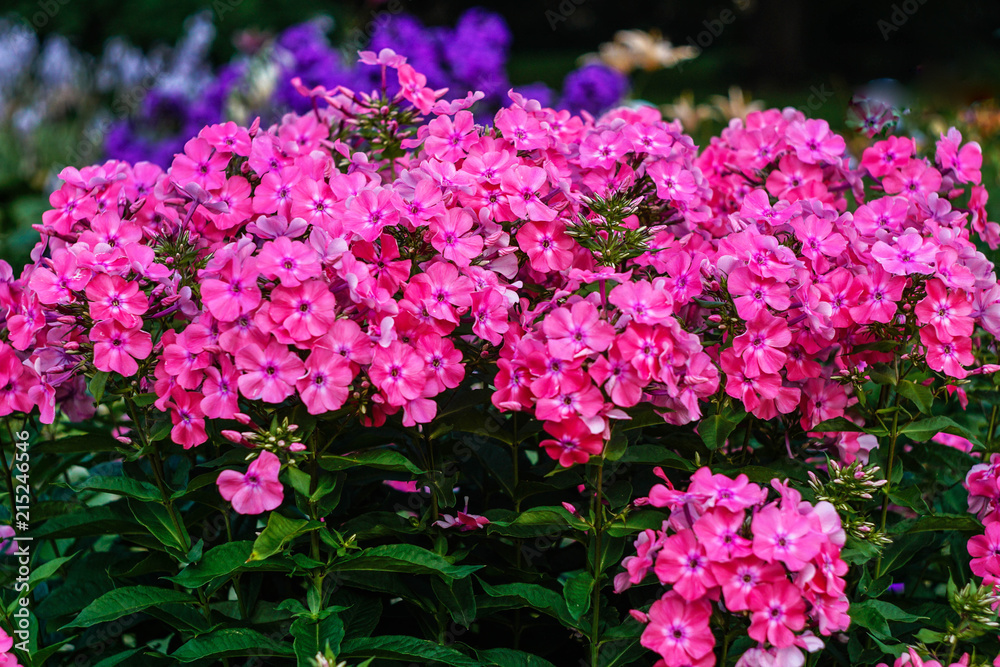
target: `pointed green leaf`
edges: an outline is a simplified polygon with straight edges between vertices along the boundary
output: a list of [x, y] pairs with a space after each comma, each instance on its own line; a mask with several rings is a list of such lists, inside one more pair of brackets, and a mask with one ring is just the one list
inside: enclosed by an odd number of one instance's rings
[[286, 656], [294, 656], [294, 651], [289, 643], [276, 640], [259, 632], [246, 628], [227, 628], [214, 631], [194, 638], [177, 649], [170, 657], [184, 663], [210, 658], [219, 659], [226, 657], [257, 656], [267, 655]]
[[345, 572], [354, 571], [397, 572], [420, 574], [435, 574], [456, 579], [463, 578], [482, 568], [484, 566], [459, 566], [428, 550], [414, 545], [400, 544], [393, 544], [372, 547], [357, 555], [336, 561], [330, 569], [337, 571]]
[[414, 661], [421, 665], [436, 662], [455, 667], [481, 667], [480, 663], [451, 648], [429, 641], [408, 636], [379, 636], [375, 637], [360, 637], [345, 641], [338, 659], [352, 659], [376, 657], [407, 662]]
[[292, 623], [290, 631], [294, 639], [293, 645], [298, 667], [313, 667], [312, 661], [318, 653], [325, 653], [328, 646], [334, 655], [340, 654], [341, 644], [345, 633], [343, 621], [336, 613], [331, 613], [324, 618], [315, 619], [304, 616], [298, 618]]
[[307, 519], [289, 519], [276, 512], [271, 512], [268, 518], [267, 525], [254, 542], [253, 549], [247, 561], [254, 561], [263, 560], [283, 550], [285, 546], [297, 537], [317, 529], [323, 525], [319, 522], [312, 522]]
[[197, 600], [188, 593], [150, 586], [129, 586], [110, 591], [101, 596], [83, 609], [73, 621], [65, 628], [85, 628], [100, 623], [109, 621], [159, 605], [178, 603], [193, 603]]

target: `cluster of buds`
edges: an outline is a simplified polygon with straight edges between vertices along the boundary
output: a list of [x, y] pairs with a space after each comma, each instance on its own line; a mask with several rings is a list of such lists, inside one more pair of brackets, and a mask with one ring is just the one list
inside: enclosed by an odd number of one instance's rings
[[647, 252], [653, 235], [649, 226], [641, 223], [639, 213], [643, 198], [615, 192], [607, 196], [581, 197], [581, 202], [591, 211], [590, 215], [579, 214], [577, 222], [567, 226], [566, 233], [592, 253], [597, 263], [609, 267], [616, 267]]
[[[279, 422], [275, 417], [271, 423], [270, 428], [266, 430], [258, 427], [253, 430], [243, 432], [228, 430], [222, 432], [223, 436], [233, 442], [250, 448], [274, 451], [286, 450], [292, 453], [304, 451], [306, 447], [301, 441], [301, 437], [298, 433], [299, 428], [298, 424], [290, 424], [286, 416]], [[250, 453], [247, 458], [253, 457], [256, 453]]]
[[962, 620], [956, 625], [949, 624], [948, 632], [945, 638], [946, 642], [965, 640], [971, 639], [990, 632], [996, 632], [1000, 625], [996, 609], [1000, 601], [1000, 597], [991, 587], [970, 582], [961, 589], [950, 591], [949, 600], [950, 605]]
[[847, 465], [831, 460], [828, 464], [829, 481], [822, 483], [814, 472], [809, 472], [810, 486], [814, 492], [817, 500], [830, 502], [844, 518], [844, 528], [852, 537], [870, 542], [878, 546], [883, 546], [891, 542], [889, 537], [876, 529], [874, 524], [858, 514], [852, 504], [861, 501], [872, 500], [874, 492], [887, 483], [886, 479], [880, 479], [880, 467], [876, 465], [865, 465], [858, 459]]

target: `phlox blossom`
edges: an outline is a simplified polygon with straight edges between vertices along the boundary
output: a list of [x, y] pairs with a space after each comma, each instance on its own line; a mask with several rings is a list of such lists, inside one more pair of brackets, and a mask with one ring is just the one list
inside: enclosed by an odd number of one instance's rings
[[241, 514], [254, 515], [277, 508], [283, 500], [283, 486], [277, 479], [282, 464], [275, 454], [265, 450], [249, 465], [247, 472], [242, 474], [232, 470], [226, 470], [220, 473], [217, 482], [221, 497], [232, 503], [234, 509]]

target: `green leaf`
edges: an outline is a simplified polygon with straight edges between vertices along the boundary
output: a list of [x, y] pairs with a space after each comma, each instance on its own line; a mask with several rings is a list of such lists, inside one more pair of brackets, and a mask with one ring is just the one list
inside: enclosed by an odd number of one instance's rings
[[321, 468], [330, 471], [337, 471], [362, 466], [383, 470], [399, 472], [409, 472], [417, 475], [425, 473], [401, 453], [393, 450], [383, 449], [376, 449], [343, 456], [330, 455], [320, 456], [319, 461]]
[[113, 667], [121, 663], [144, 650], [145, 649], [133, 649], [122, 652], [106, 658], [95, 664], [91, 667]]
[[927, 618], [922, 616], [917, 616], [906, 612], [895, 605], [879, 600], [869, 599], [859, 603], [854, 603], [850, 605], [849, 613], [852, 623], [870, 630], [876, 638], [888, 641], [892, 639], [888, 621], [914, 622]]
[[631, 512], [622, 520], [616, 520], [607, 525], [607, 533], [613, 537], [627, 537], [649, 529], [657, 529], [661, 528], [663, 521], [668, 518], [669, 514], [661, 511], [648, 509]]
[[135, 405], [141, 407], [145, 407], [151, 405], [158, 399], [158, 395], [154, 392], [150, 392], [137, 395], [132, 400]]
[[425, 640], [409, 636], [388, 636], [362, 637], [346, 640], [337, 659], [353, 659], [375, 657], [403, 661], [415, 661], [419, 664], [438, 662], [456, 667], [481, 667], [481, 663], [468, 657], [454, 649]]
[[470, 627], [475, 620], [477, 611], [475, 595], [472, 587], [471, 578], [453, 579], [445, 580], [436, 577], [431, 580], [431, 587], [440, 602], [445, 606], [455, 623], [464, 627]]
[[837, 417], [823, 421], [810, 429], [810, 432], [864, 432], [863, 428], [844, 417]]
[[74, 555], [64, 557], [60, 557], [46, 562], [33, 568], [29, 577], [29, 587], [33, 588], [37, 584], [55, 575], [62, 566], [74, 558]]
[[555, 667], [551, 662], [532, 654], [517, 650], [504, 648], [494, 648], [478, 651], [478, 656], [481, 662], [492, 667]]
[[297, 537], [317, 529], [323, 525], [319, 522], [313, 522], [307, 519], [289, 519], [276, 512], [271, 512], [266, 526], [255, 541], [248, 561], [254, 561], [263, 560], [283, 550], [286, 545]]
[[428, 550], [414, 545], [402, 544], [391, 544], [378, 546], [366, 549], [360, 554], [336, 561], [330, 568], [334, 571], [346, 572], [353, 571], [397, 572], [417, 574], [435, 574], [456, 579], [463, 578], [482, 568], [484, 566], [459, 566]]
[[302, 616], [296, 619], [291, 625], [290, 631], [293, 637], [293, 648], [297, 659], [298, 667], [312, 667], [314, 659], [317, 653], [325, 652], [328, 646], [334, 655], [340, 653], [341, 644], [345, 633], [343, 621], [336, 613], [329, 613], [325, 618], [317, 619]]
[[922, 413], [930, 415], [933, 404], [933, 394], [929, 388], [921, 384], [918, 384], [908, 380], [903, 380], [897, 387], [898, 393], [912, 401]]
[[89, 478], [76, 490], [80, 491], [84, 490], [97, 491], [133, 498], [143, 501], [158, 502], [162, 499], [158, 489], [152, 484], [120, 475], [116, 476], [95, 476]]
[[916, 522], [909, 530], [909, 532], [936, 531], [948, 531], [977, 532], [982, 530], [982, 526], [978, 520], [973, 516], [966, 514], [957, 515], [951, 514], [939, 514], [931, 516], [925, 516], [918, 518]]
[[164, 578], [170, 581], [189, 589], [197, 588], [210, 582], [220, 577], [226, 577], [242, 570], [253, 549], [253, 543], [246, 541], [224, 543], [211, 549], [196, 563], [188, 566], [175, 576]]
[[488, 534], [497, 534], [512, 537], [535, 537], [543, 535], [549, 536], [574, 530], [587, 530], [589, 526], [581, 519], [569, 513], [564, 507], [559, 506], [537, 507], [523, 512], [511, 520], [495, 520], [487, 528]]
[[288, 643], [275, 640], [268, 636], [247, 628], [228, 628], [217, 630], [197, 637], [180, 646], [170, 657], [184, 663], [210, 658], [271, 655], [284, 656], [294, 656], [294, 651]]
[[897, 381], [896, 374], [894, 370], [886, 364], [882, 362], [877, 362], [868, 369], [868, 374], [871, 381], [879, 385], [896, 385]]
[[142, 502], [130, 499], [128, 505], [136, 520], [148, 529], [151, 534], [163, 545], [176, 550], [183, 556], [187, 553], [191, 540], [186, 528], [179, 516], [177, 525], [173, 522], [166, 508], [162, 505], [150, 502]]
[[94, 397], [95, 403], [100, 403], [103, 397], [107, 381], [110, 373], [106, 371], [97, 371], [88, 384], [88, 389], [91, 395]]
[[899, 432], [916, 441], [928, 440], [939, 433], [948, 433], [964, 437], [975, 443], [979, 443], [975, 436], [953, 420], [943, 416], [936, 416], [927, 418], [905, 425]]
[[716, 450], [723, 446], [730, 435], [746, 417], [747, 413], [736, 413], [727, 402], [720, 410], [719, 414], [706, 416], [698, 425], [698, 433], [709, 450]]
[[591, 595], [594, 584], [594, 579], [587, 571], [581, 571], [567, 580], [564, 585], [563, 596], [570, 614], [577, 620], [588, 611], [591, 605]]
[[135, 521], [122, 502], [96, 507], [89, 507], [83, 510], [57, 516], [47, 520], [37, 529], [32, 530], [35, 538], [57, 539], [98, 535], [115, 534], [119, 535], [145, 533], [146, 529]]
[[71, 623], [63, 628], [86, 628], [96, 624], [109, 621], [159, 605], [179, 603], [193, 603], [197, 600], [188, 593], [167, 589], [141, 585], [124, 587], [110, 591], [101, 596], [83, 609]]
[[483, 581], [479, 581], [489, 597], [507, 599], [511, 608], [526, 605], [554, 617], [562, 622], [567, 628], [578, 628], [580, 624], [570, 612], [563, 597], [554, 591], [536, 584], [515, 583], [493, 586]]
[[123, 445], [106, 433], [101, 434], [90, 433], [81, 435], [72, 436], [49, 441], [40, 442], [32, 447], [32, 452], [61, 454], [106, 452], [119, 450]]

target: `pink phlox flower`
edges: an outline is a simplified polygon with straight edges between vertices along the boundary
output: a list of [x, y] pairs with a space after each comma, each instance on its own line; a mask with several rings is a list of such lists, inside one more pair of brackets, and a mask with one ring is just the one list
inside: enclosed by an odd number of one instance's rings
[[714, 637], [709, 627], [709, 622], [712, 612], [711, 604], [705, 598], [692, 601], [683, 598], [676, 592], [670, 591], [651, 605], [648, 615], [648, 623], [640, 639], [641, 645], [658, 653], [669, 667], [680, 667], [684, 665], [700, 665], [700, 661], [710, 654], [715, 644]]
[[740, 534], [745, 518], [743, 510], [735, 512], [719, 507], [706, 512], [694, 523], [693, 528], [695, 534], [703, 545], [707, 556], [712, 562], [722, 562], [733, 559], [747, 556], [751, 554], [751, 542]]
[[115, 320], [103, 320], [95, 325], [88, 336], [94, 343], [94, 366], [99, 370], [109, 372], [113, 371], [125, 377], [130, 377], [138, 371], [137, 359], [142, 361], [148, 357], [152, 349], [152, 342], [150, 334], [138, 327], [128, 328]]
[[243, 372], [238, 379], [238, 387], [242, 395], [251, 400], [262, 400], [268, 403], [279, 403], [294, 393], [294, 385], [304, 372], [304, 366], [300, 358], [278, 341], [272, 339], [264, 347], [256, 343], [251, 343], [240, 349], [236, 354], [236, 366]]
[[896, 275], [923, 274], [932, 274], [937, 247], [932, 241], [922, 238], [919, 233], [904, 233], [897, 238], [892, 246], [882, 241], [876, 241], [871, 250], [872, 255], [888, 272]]
[[690, 492], [704, 498], [703, 503], [705, 508], [722, 507], [734, 512], [738, 512], [763, 502], [766, 496], [766, 490], [761, 489], [759, 485], [750, 482], [748, 477], [744, 474], [740, 474], [733, 478], [723, 474], [713, 474], [709, 467], [701, 467], [691, 477]]
[[749, 611], [749, 603], [748, 598], [751, 592], [763, 585], [782, 580], [786, 578], [785, 570], [779, 563], [767, 563], [752, 555], [723, 562], [712, 562], [712, 568], [715, 579], [721, 585], [726, 607], [731, 612]]
[[936, 142], [936, 160], [943, 170], [952, 170], [960, 183], [980, 183], [982, 179], [981, 169], [983, 162], [982, 150], [977, 141], [969, 142], [960, 147], [963, 135], [953, 127]]
[[865, 149], [863, 153], [861, 164], [874, 178], [881, 178], [887, 175], [894, 169], [904, 166], [915, 153], [915, 144], [912, 139], [905, 137], [890, 136], [885, 139], [877, 142], [872, 146]]
[[281, 464], [277, 456], [269, 451], [263, 451], [250, 465], [246, 473], [242, 474], [232, 470], [224, 470], [218, 477], [217, 484], [221, 496], [232, 504], [235, 511], [241, 514], [253, 515], [276, 509], [283, 501], [283, 486], [278, 480]]
[[464, 511], [458, 511], [454, 517], [445, 513], [440, 520], [434, 522], [434, 525], [445, 529], [457, 526], [461, 531], [469, 531], [478, 529], [490, 524], [489, 520], [483, 516], [471, 514], [468, 511], [469, 498], [466, 495], [465, 502], [465, 507]]
[[121, 277], [98, 273], [87, 286], [85, 292], [90, 305], [90, 315], [96, 321], [112, 318], [126, 328], [131, 328], [141, 324], [140, 316], [148, 310], [148, 300], [145, 293], [141, 292], [138, 283], [128, 282]]
[[842, 137], [832, 132], [827, 121], [823, 120], [809, 119], [810, 120], [792, 122], [788, 127], [786, 135], [790, 146], [794, 149], [798, 158], [804, 162], [812, 164], [836, 164], [845, 151], [846, 143]]
[[310, 414], [317, 415], [336, 410], [343, 406], [348, 396], [348, 388], [355, 377], [349, 361], [343, 357], [317, 346], [304, 362], [305, 374], [295, 382], [298, 393]]
[[385, 395], [390, 405], [399, 406], [420, 397], [426, 383], [426, 364], [419, 354], [410, 346], [395, 340], [386, 347], [376, 347], [369, 370], [369, 375], [372, 381]]
[[717, 586], [705, 548], [705, 544], [698, 539], [692, 530], [683, 530], [667, 538], [657, 556], [654, 571], [660, 582], [673, 584], [673, 589], [686, 600], [691, 601], [699, 600]]
[[531, 221], [523, 224], [516, 235], [519, 248], [528, 255], [532, 269], [539, 272], [560, 271], [569, 268], [573, 258], [573, 249], [576, 244], [565, 232], [565, 224], [555, 220], [544, 222]]
[[791, 304], [790, 295], [790, 290], [787, 284], [771, 278], [765, 278], [753, 273], [745, 266], [738, 266], [730, 272], [727, 282], [729, 293], [733, 296], [738, 315], [745, 320], [752, 320], [759, 315], [768, 313], [768, 307], [781, 311], [787, 310]]
[[926, 348], [926, 360], [929, 367], [934, 370], [945, 374], [952, 378], [961, 379], [965, 378], [969, 373], [964, 367], [972, 365], [975, 361], [972, 351], [972, 343], [971, 338], [965, 337], [952, 338], [948, 335], [941, 336], [933, 326], [926, 326], [921, 328], [919, 333], [921, 342]]
[[466, 209], [448, 209], [444, 216], [433, 221], [430, 226], [432, 234], [431, 241], [432, 246], [441, 253], [444, 258], [453, 262], [460, 267], [468, 267], [475, 258], [482, 252], [484, 245], [484, 237], [471, 232], [474, 221], [472, 216]]
[[604, 441], [600, 434], [594, 434], [586, 424], [580, 419], [572, 418], [557, 422], [545, 422], [543, 426], [545, 431], [552, 437], [541, 441], [540, 445], [550, 457], [558, 461], [561, 466], [570, 467], [577, 463], [585, 463], [589, 460], [591, 455], [599, 455], [603, 449]]
[[547, 314], [542, 322], [542, 329], [546, 336], [546, 340], [549, 351], [555, 358], [567, 360], [607, 350], [615, 336], [614, 328], [606, 321], [602, 319], [596, 307], [590, 301], [579, 301], [568, 307], [561, 307]]
[[781, 561], [792, 571], [801, 570], [820, 550], [823, 540], [813, 529], [810, 521], [795, 510], [780, 509], [773, 504], [766, 507], [755, 515], [751, 527], [754, 554], [768, 562]]
[[782, 349], [792, 341], [792, 335], [784, 319], [775, 317], [765, 312], [761, 312], [748, 322], [746, 332], [733, 339], [733, 351], [742, 357], [745, 363], [745, 375], [753, 377], [760, 375], [776, 373], [784, 367], [786, 356]]
[[963, 291], [949, 292], [944, 283], [935, 277], [926, 282], [925, 287], [927, 296], [917, 304], [914, 310], [919, 322], [923, 325], [931, 324], [940, 338], [954, 338], [971, 336], [974, 328], [974, 322], [970, 315], [973, 309], [972, 304], [968, 302]]
[[760, 642], [767, 642], [779, 649], [793, 646], [795, 641], [794, 633], [805, 628], [805, 602], [799, 589], [786, 580], [779, 580], [772, 583], [763, 584], [748, 595], [748, 602], [751, 615], [750, 636]]

